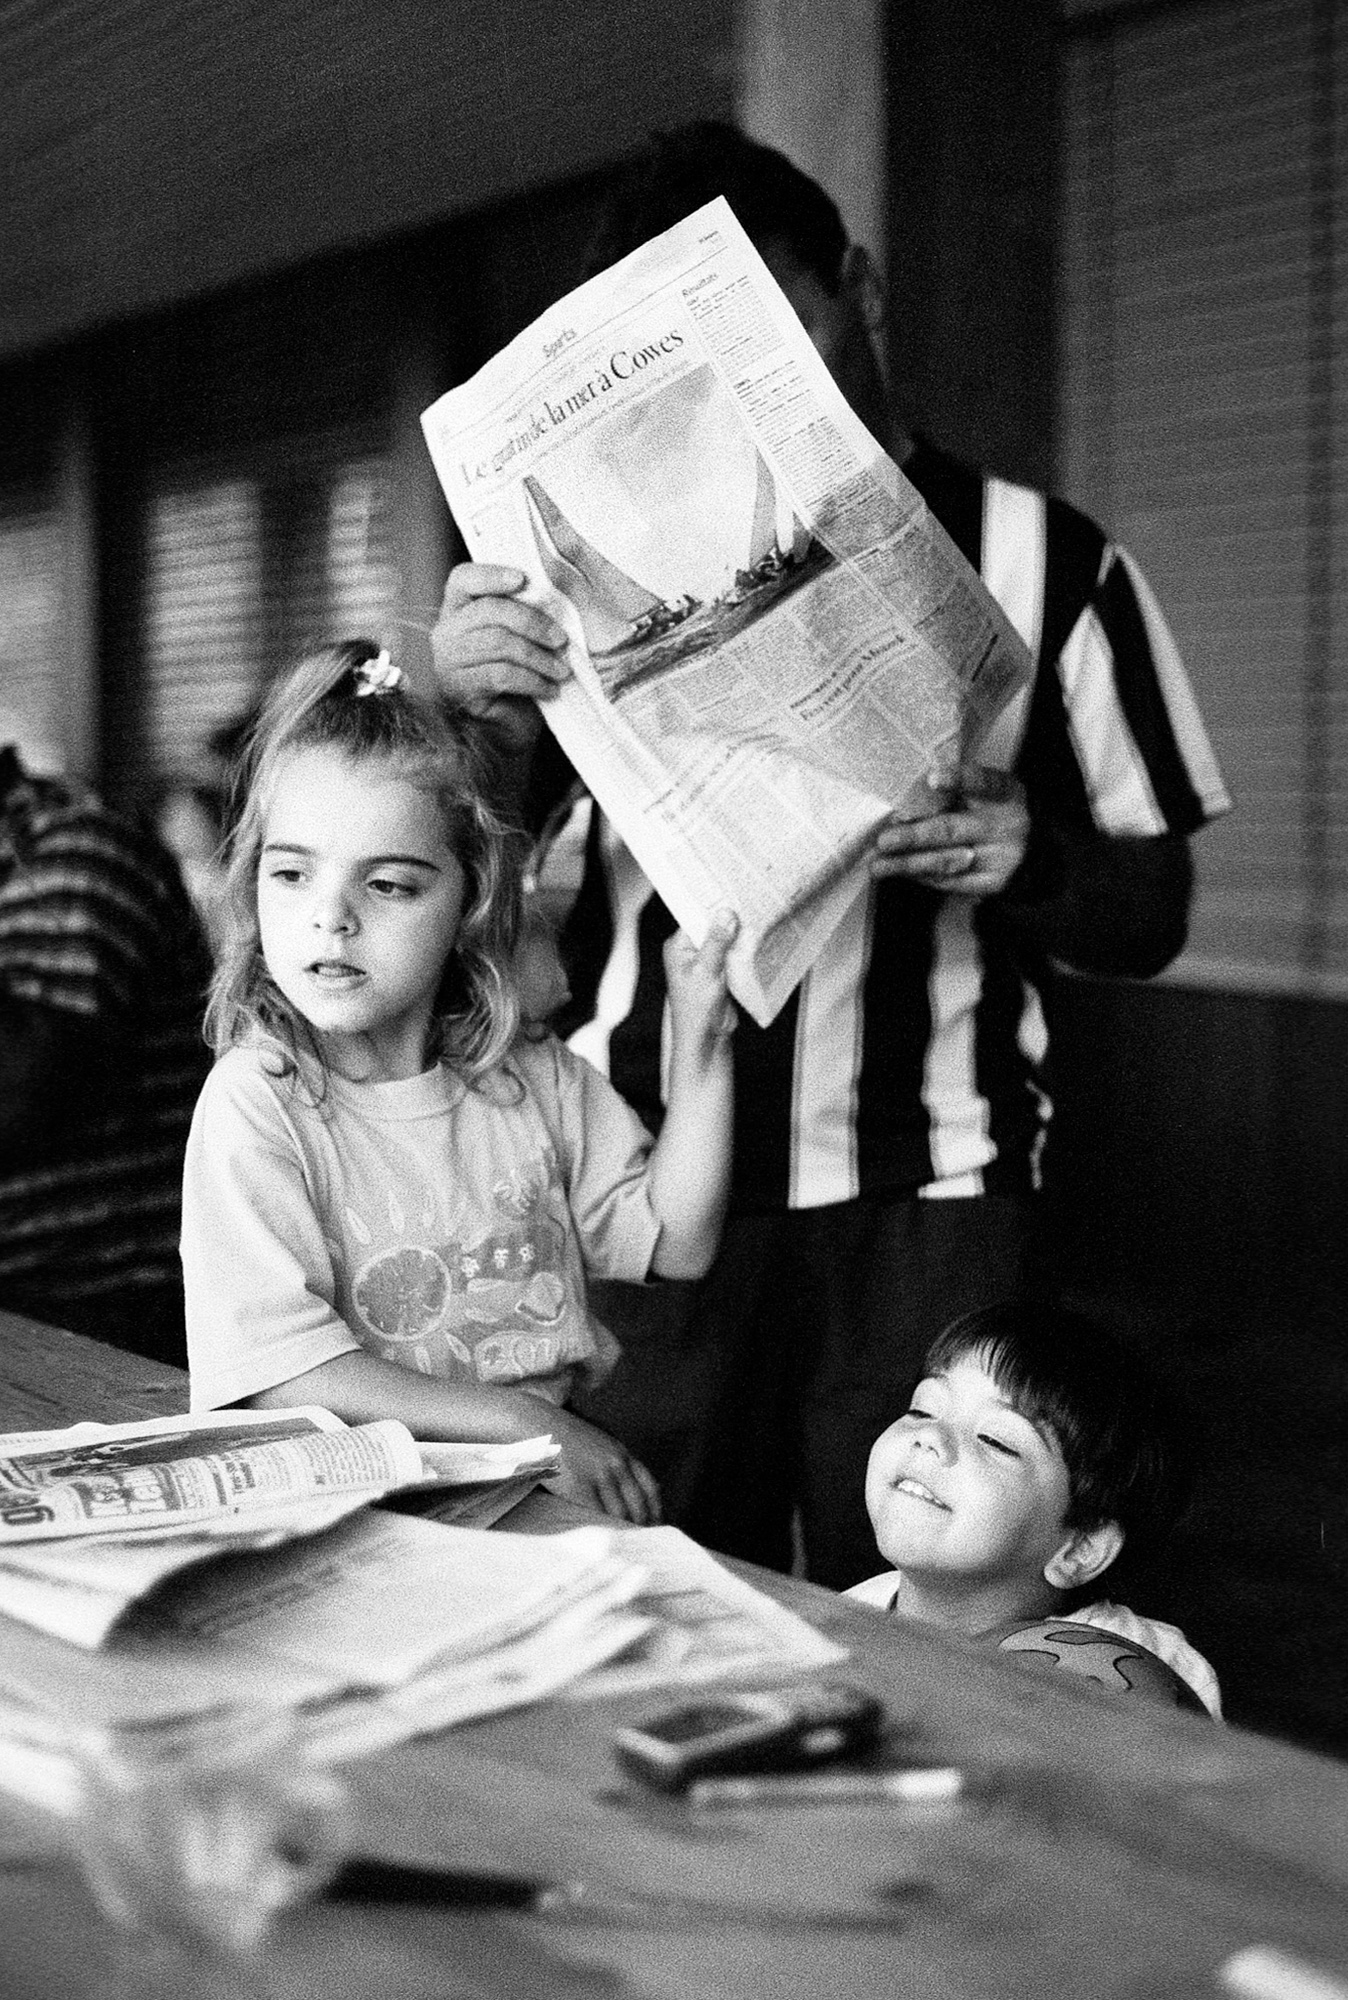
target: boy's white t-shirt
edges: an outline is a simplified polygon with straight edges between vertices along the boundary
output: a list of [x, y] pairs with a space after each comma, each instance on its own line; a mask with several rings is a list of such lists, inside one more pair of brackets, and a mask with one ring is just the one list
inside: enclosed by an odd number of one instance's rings
[[[1081, 1609], [1047, 1616], [1109, 1631], [1153, 1653], [1185, 1682], [1214, 1717], [1222, 1717], [1219, 1683], [1210, 1663], [1191, 1646], [1177, 1626], [1139, 1616], [1126, 1607], [1102, 1600]], [[903, 1573], [891, 1570], [850, 1587], [843, 1594], [887, 1611], [894, 1611]]]
[[216, 1064], [198, 1100], [185, 1159], [182, 1246], [193, 1410], [232, 1404], [360, 1347], [436, 1377], [480, 1384], [524, 1384], [562, 1402], [578, 1370], [601, 1375], [616, 1356], [616, 1344], [588, 1311], [585, 1273], [637, 1282], [646, 1278], [659, 1230], [646, 1190], [650, 1135], [604, 1077], [550, 1036], [517, 1045], [503, 1069], [472, 1089], [443, 1066], [404, 1081], [359, 1086], [327, 1077], [318, 1100], [309, 1075], [281, 1077], [269, 1043], [232, 1050]]

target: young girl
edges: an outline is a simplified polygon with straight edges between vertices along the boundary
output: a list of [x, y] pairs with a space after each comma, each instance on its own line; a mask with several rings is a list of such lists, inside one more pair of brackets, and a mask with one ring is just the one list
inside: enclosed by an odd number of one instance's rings
[[520, 925], [520, 872], [507, 835], [482, 796], [471, 744], [439, 709], [411, 695], [385, 654], [355, 641], [300, 667], [266, 706], [253, 743], [225, 892], [225, 939], [207, 1019], [218, 1060], [198, 1102], [185, 1164], [182, 1242], [193, 1406], [322, 1404], [352, 1422], [393, 1415], [422, 1437], [513, 1441], [551, 1430], [563, 1449], [555, 1490], [639, 1523], [659, 1517], [655, 1482], [620, 1444], [564, 1408], [575, 1380], [611, 1366], [615, 1343], [586, 1310], [586, 1272], [631, 1281], [701, 1275], [715, 1251], [728, 1187], [732, 1077], [725, 961], [736, 923], [722, 918], [699, 952], [681, 933], [667, 947], [670, 999], [668, 1116], [655, 1143], [603, 1077], [550, 1036], [523, 1033], [514, 959]]

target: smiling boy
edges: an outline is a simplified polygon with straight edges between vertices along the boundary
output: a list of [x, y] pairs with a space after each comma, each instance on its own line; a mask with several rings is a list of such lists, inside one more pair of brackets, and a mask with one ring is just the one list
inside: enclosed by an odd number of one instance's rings
[[1117, 1690], [1221, 1711], [1216, 1677], [1176, 1628], [1143, 1618], [1091, 1591], [1122, 1550], [1154, 1549], [1181, 1509], [1185, 1487], [1167, 1447], [1167, 1425], [1156, 1392], [1094, 1325], [1061, 1308], [1029, 1303], [988, 1308], [955, 1321], [932, 1345], [907, 1411], [874, 1442], [866, 1473], [866, 1504], [881, 1552], [896, 1567], [847, 1593], [896, 1614], [946, 1627], [1018, 1655], [1021, 1663], [1065, 1669]]

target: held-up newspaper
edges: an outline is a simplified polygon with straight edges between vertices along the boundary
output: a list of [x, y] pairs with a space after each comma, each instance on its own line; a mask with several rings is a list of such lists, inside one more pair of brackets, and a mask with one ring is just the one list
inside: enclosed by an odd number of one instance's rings
[[741, 925], [729, 966], [732, 991], [760, 1025], [772, 1020], [864, 885], [864, 861], [884, 820], [916, 805], [932, 764], [971, 752], [1030, 673], [1025, 644], [915, 490], [851, 410], [775, 281], [721, 198], [570, 294], [421, 418], [435, 469], [472, 556], [525, 571], [526, 593], [566, 630], [572, 677], [543, 711], [571, 761], [681, 925], [699, 944], [717, 908], [733, 908]]

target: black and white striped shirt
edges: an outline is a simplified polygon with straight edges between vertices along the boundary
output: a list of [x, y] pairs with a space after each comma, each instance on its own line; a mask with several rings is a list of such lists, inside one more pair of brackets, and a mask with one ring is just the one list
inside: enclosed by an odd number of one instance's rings
[[[1091, 969], [1090, 945], [1075, 950], [1070, 917], [1047, 951], [1030, 926], [1016, 924], [1017, 878], [1006, 897], [979, 902], [861, 873], [856, 898], [820, 960], [766, 1030], [742, 1015], [736, 1039], [735, 1203], [744, 1210], [822, 1206], [870, 1194], [956, 1196], [1028, 1189], [1049, 1107], [1041, 1082], [1047, 1038], [1041, 994], [1052, 958]], [[964, 467], [922, 442], [903, 468], [1025, 639], [1037, 668], [1031, 684], [1000, 716], [979, 754], [985, 763], [1014, 771], [1025, 786], [1033, 828], [1052, 829], [1058, 874], [1079, 870], [1104, 854], [1125, 870], [1139, 837], [1187, 836], [1230, 805], [1172, 636], [1139, 569], [1093, 522], [1067, 504]], [[612, 828], [585, 798], [573, 813], [568, 837], [585, 836], [585, 872], [561, 939], [574, 997], [557, 1026], [656, 1127], [660, 1121], [664, 994], [660, 946], [675, 924]], [[1101, 970], [1152, 973], [1176, 947], [1177, 937], [1156, 957], [1152, 945]], [[1077, 924], [1109, 926], [1110, 910], [1092, 909], [1088, 871]]]

